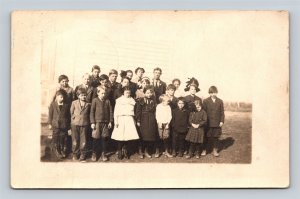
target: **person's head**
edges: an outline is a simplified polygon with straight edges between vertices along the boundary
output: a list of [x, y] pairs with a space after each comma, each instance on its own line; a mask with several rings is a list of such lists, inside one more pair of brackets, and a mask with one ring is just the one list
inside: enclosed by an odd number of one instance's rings
[[100, 74], [99, 81], [101, 86], [107, 87], [108, 83], [108, 79], [109, 79], [107, 75], [106, 74], [102, 74], [101, 76]]
[[79, 88], [76, 93], [77, 96], [79, 100], [84, 101], [86, 101], [87, 93], [86, 89], [82, 88]]
[[156, 67], [158, 68], [154, 68], [153, 72], [154, 78], [155, 80], [159, 80], [162, 73], [162, 72], [161, 68], [160, 68]]
[[161, 104], [165, 106], [168, 105], [170, 101], [169, 97], [165, 94], [162, 94], [159, 98], [160, 103], [163, 103]]
[[121, 84], [122, 88], [127, 87], [125, 86], [129, 86], [130, 80], [128, 77], [124, 77], [123, 79], [122, 77]]
[[190, 86], [189, 90], [190, 94], [195, 95], [197, 93], [197, 89], [196, 85], [190, 85]]
[[56, 91], [55, 98], [55, 99], [58, 103], [62, 103], [64, 101], [65, 93], [61, 88], [60, 90]]
[[116, 82], [116, 81], [118, 74], [117, 70], [113, 69], [112, 68], [109, 72], [109, 80], [112, 82]]
[[217, 96], [218, 92], [217, 87], [213, 86], [210, 87], [208, 92], [211, 97], [214, 98]]
[[182, 82], [178, 79], [176, 78], [172, 80], [172, 84], [175, 86], [176, 90], [180, 87], [181, 83]]
[[82, 83], [85, 85], [89, 85], [90, 81], [90, 75], [87, 73], [85, 73], [82, 77]]
[[150, 79], [145, 77], [145, 79], [144, 77], [141, 81], [141, 85], [143, 89], [144, 88], [150, 85]]
[[62, 86], [60, 87], [68, 87], [68, 83], [69, 81], [68, 76], [64, 75], [60, 75], [58, 79], [58, 83]]
[[144, 73], [145, 73], [145, 72], [144, 68], [139, 67], [135, 69], [135, 74], [140, 78], [142, 78]]
[[97, 89], [97, 94], [99, 99], [103, 100], [105, 98], [106, 92], [106, 88], [102, 86], [98, 86]]
[[146, 98], [151, 98], [153, 95], [154, 91], [152, 86], [148, 86], [144, 88], [144, 93]]
[[176, 88], [173, 84], [169, 84], [166, 89], [169, 96], [174, 96], [174, 95]]
[[133, 74], [132, 70], [127, 70], [126, 73], [126, 77], [130, 78], [128, 79], [131, 80], [133, 76]]
[[130, 98], [131, 96], [131, 91], [129, 87], [127, 86], [126, 86], [122, 88], [123, 90], [123, 94], [126, 98]]
[[98, 77], [101, 71], [99, 66], [98, 65], [94, 65], [92, 68], [92, 74], [94, 77]]
[[200, 111], [202, 107], [202, 103], [201, 100], [195, 100], [194, 103], [195, 107], [197, 111]]
[[183, 109], [185, 105], [185, 99], [183, 97], [179, 97], [177, 103], [177, 105], [179, 109]]

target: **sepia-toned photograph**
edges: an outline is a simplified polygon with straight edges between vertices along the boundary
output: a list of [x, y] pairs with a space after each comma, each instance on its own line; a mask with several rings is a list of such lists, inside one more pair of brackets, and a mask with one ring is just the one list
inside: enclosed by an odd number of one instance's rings
[[[12, 14], [12, 84], [12, 94], [22, 92], [24, 97], [12, 102], [12, 112], [26, 112], [23, 116], [26, 122], [19, 126], [12, 120], [12, 170], [13, 184], [18, 187], [73, 188], [167, 188], [246, 187], [287, 186], [288, 178], [288, 83], [289, 79], [288, 74], [288, 13], [284, 11], [17, 11]], [[33, 160], [35, 166], [27, 170], [36, 169], [38, 176], [48, 176], [42, 183], [24, 183], [25, 176], [16, 164], [27, 158]], [[272, 169], [264, 175], [259, 174], [267, 168], [267, 163], [275, 161], [269, 151], [274, 149], [281, 139], [278, 156], [282, 158], [282, 168], [273, 168], [280, 173], [274, 174]], [[92, 174], [95, 168], [106, 172], [102, 179], [96, 182], [97, 174]], [[27, 152], [21, 152], [16, 146], [23, 141], [28, 144]], [[27, 134], [34, 139], [20, 138], [18, 134]], [[51, 178], [59, 175], [60, 182]], [[279, 134], [271, 134], [276, 127]], [[149, 181], [144, 180], [150, 176], [155, 176]], [[225, 182], [230, 176], [233, 181]], [[267, 176], [279, 175], [273, 179]], [[78, 171], [86, 172], [86, 177]], [[26, 102], [29, 106], [20, 106]], [[122, 181], [116, 179], [128, 179]]]

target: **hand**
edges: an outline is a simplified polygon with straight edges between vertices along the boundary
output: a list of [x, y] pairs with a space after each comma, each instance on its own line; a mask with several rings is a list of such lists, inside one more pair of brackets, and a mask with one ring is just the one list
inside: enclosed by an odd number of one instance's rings
[[224, 123], [222, 122], [220, 122], [219, 127], [222, 127]]
[[91, 128], [94, 129], [95, 129], [95, 124], [91, 124]]
[[141, 127], [140, 126], [140, 122], [137, 122], [137, 126]]
[[112, 124], [111, 121], [108, 125], [108, 129], [111, 129], [112, 128]]
[[71, 136], [72, 134], [71, 130], [68, 130], [68, 135]]
[[50, 124], [49, 123], [48, 127], [51, 131], [52, 128], [52, 125]]

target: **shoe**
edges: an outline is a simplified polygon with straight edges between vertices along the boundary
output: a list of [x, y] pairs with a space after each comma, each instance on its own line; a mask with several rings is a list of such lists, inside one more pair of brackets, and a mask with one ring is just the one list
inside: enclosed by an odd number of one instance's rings
[[104, 162], [108, 161], [108, 159], [105, 153], [103, 152], [101, 156], [101, 160]]
[[201, 156], [206, 156], [206, 150], [203, 150], [201, 154]]
[[186, 159], [190, 159], [191, 158], [191, 154], [190, 156], [189, 154], [185, 156]]
[[188, 151], [186, 149], [184, 152], [184, 155], [187, 155], [188, 153]]
[[173, 158], [173, 157], [170, 153], [166, 151], [165, 154], [165, 156], [169, 158]]
[[149, 158], [153, 158], [152, 157], [148, 152], [145, 152], [145, 157]]
[[183, 152], [181, 150], [178, 155], [178, 157], [183, 157]]
[[140, 159], [144, 159], [144, 155], [141, 148], [139, 148], [139, 154], [138, 152], [139, 156]]
[[92, 159], [91, 157], [92, 162], [96, 162], [97, 158], [96, 153], [92, 153]]
[[159, 148], [156, 148], [156, 151], [154, 156], [155, 158], [159, 158], [160, 157]]
[[217, 149], [213, 149], [213, 154], [215, 157], [219, 157], [219, 153], [218, 153]]
[[55, 155], [58, 159], [62, 159], [62, 156], [60, 152], [56, 149], [54, 149], [54, 153]]
[[86, 156], [82, 154], [83, 155], [80, 155], [79, 161], [84, 162], [86, 160]]
[[200, 155], [198, 154], [197, 153], [195, 157], [197, 158], [195, 159], [200, 159]]
[[61, 154], [62, 158], [66, 158], [66, 153], [63, 149], [63, 151], [61, 151]]
[[73, 161], [78, 161], [78, 157], [77, 154], [73, 154], [73, 159], [72, 157]]

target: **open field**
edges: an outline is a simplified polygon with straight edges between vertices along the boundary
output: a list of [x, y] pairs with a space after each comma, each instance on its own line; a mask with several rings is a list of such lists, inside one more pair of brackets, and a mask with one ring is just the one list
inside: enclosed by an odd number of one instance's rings
[[[220, 157], [215, 157], [209, 154], [199, 159], [193, 158], [188, 160], [183, 157], [167, 158], [163, 155], [159, 158], [151, 158], [139, 159], [134, 146], [132, 148], [132, 154], [129, 160], [118, 160], [116, 155], [114, 153], [115, 151], [112, 146], [108, 155], [109, 159], [108, 164], [111, 162], [142, 162], [173, 163], [189, 162], [198, 163], [251, 163], [251, 146], [252, 124], [252, 112], [235, 112], [225, 111], [225, 123], [223, 129], [223, 133], [220, 139], [220, 143], [219, 147], [220, 151]], [[60, 161], [64, 162], [68, 161], [72, 161], [72, 157], [70, 154], [65, 160], [57, 160], [50, 150], [51, 139], [49, 139], [49, 135], [51, 135], [51, 131], [48, 130], [45, 125], [42, 125], [41, 144], [41, 161], [48, 162], [53, 162]], [[89, 163], [91, 159], [87, 159], [87, 163]], [[98, 163], [102, 163], [101, 161]]]

